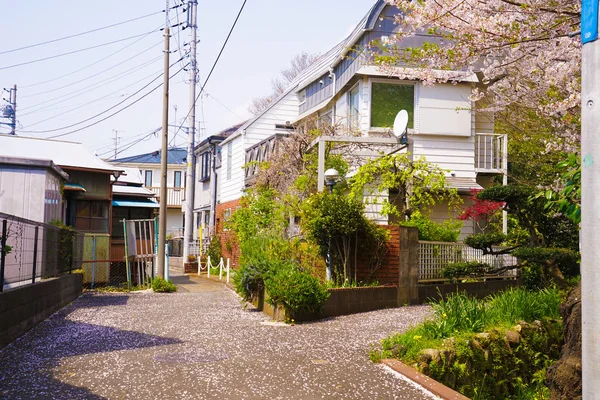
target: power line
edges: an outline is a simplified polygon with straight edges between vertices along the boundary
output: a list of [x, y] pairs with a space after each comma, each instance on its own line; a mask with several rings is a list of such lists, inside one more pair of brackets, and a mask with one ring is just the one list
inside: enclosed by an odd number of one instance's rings
[[[142, 78], [123, 87], [118, 90], [96, 99], [77, 106], [73, 108], [40, 121], [27, 125], [30, 127], [49, 120], [54, 119], [61, 116], [69, 113], [76, 110], [97, 102], [112, 96], [116, 94], [129, 87], [133, 86], [142, 81], [144, 81], [149, 78], [162, 71], [162, 69], [154, 72], [150, 74], [143, 77]], [[44, 109], [42, 109], [30, 112], [22, 115], [29, 115]], [[118, 97], [124, 97], [127, 94], [124, 94]], [[162, 55], [158, 57], [163, 57]]]
[[[147, 93], [138, 99], [122, 108], [122, 109], [118, 110], [111, 114], [93, 123], [86, 126], [69, 132], [64, 133], [57, 135], [47, 137], [49, 138], [54, 138], [66, 136], [80, 131], [88, 128], [106, 120], [132, 106], [140, 101], [152, 93], [163, 85], [163, 83], [161, 83], [152, 89]], [[180, 68], [177, 72], [170, 76], [169, 79], [171, 79], [185, 68]]]
[[47, 80], [28, 85], [20, 85], [20, 88], [27, 88], [36, 86], [55, 81], [72, 75], [82, 71], [95, 65], [115, 55], [128, 48], [141, 41], [148, 36], [158, 30], [164, 25], [161, 24], [154, 30], [137, 40], [104, 57], [96, 61], [81, 68], [61, 76], [57, 77]]
[[126, 63], [139, 56], [151, 50], [155, 47], [162, 43], [163, 41], [156, 43], [142, 51], [134, 55], [123, 61], [105, 69], [99, 72], [63, 86], [36, 93], [25, 95], [27, 96], [21, 96], [21, 98], [27, 98], [42, 95], [51, 92], [57, 91], [77, 84], [102, 74], [115, 68]]
[[[100, 81], [73, 91], [41, 102], [34, 105], [22, 108], [21, 111], [27, 110], [61, 99], [61, 100], [53, 103], [52, 105], [63, 103], [81, 95], [89, 93], [89, 89], [95, 89], [99, 86], [107, 83], [111, 83], [119, 80], [138, 70], [143, 69], [163, 56], [158, 56], [152, 60], [148, 61], [133, 68]], [[23, 116], [38, 112], [49, 107], [42, 107], [19, 115]]]
[[[158, 132], [163, 128], [159, 127], [148, 132], [145, 132], [141, 134], [133, 136], [129, 139], [133, 139], [138, 137], [143, 136], [142, 138], [138, 139], [127, 144], [125, 148], [122, 147], [119, 151], [117, 151], [116, 155], [118, 155], [123, 152], [134, 146], [142, 141], [146, 140], [152, 135]], [[99, 154], [98, 155], [98, 156], [102, 156], [107, 154], [110, 153], [114, 153], [113, 149], [110, 150]]]
[[[149, 17], [158, 14], [165, 12], [165, 9], [160, 11], [156, 12], [117, 23], [87, 31], [74, 34], [60, 38], [54, 39], [47, 41], [26, 46], [14, 49], [4, 51], [0, 52], [0, 55], [6, 54], [23, 50], [44, 45], [72, 38], [107, 29], [125, 24]], [[177, 8], [181, 6], [171, 7], [170, 9]]]
[[188, 112], [181, 125], [180, 125], [175, 133], [175, 137], [183, 126], [188, 117], [198, 101], [203, 92], [205, 87], [209, 80], [228, 42], [235, 27], [244, 8], [246, 4], [247, 0], [244, 0], [236, 17], [223, 44], [214, 63], [213, 64], [210, 71], [193, 103]]
[[139, 37], [148, 35], [148, 34], [157, 31], [155, 30], [151, 31], [140, 34], [100, 44], [81, 49], [75, 50], [68, 52], [42, 58], [25, 62], [2, 67], [0, 67], [0, 70], [4, 70], [12, 68], [35, 63], [61, 57], [78, 53], [102, 47], [121, 42], [133, 39]]
[[[161, 73], [137, 91], [123, 100], [111, 107], [93, 116], [86, 119], [70, 125], [58, 128], [48, 130], [36, 131], [26, 131], [22, 130], [21, 132], [30, 133], [49, 133], [70, 128], [84, 123], [89, 121], [113, 109], [122, 104], [136, 95], [149, 86], [155, 81], [163, 76], [163, 73]], [[178, 59], [175, 63], [171, 64], [169, 68], [178, 63], [179, 61]]]

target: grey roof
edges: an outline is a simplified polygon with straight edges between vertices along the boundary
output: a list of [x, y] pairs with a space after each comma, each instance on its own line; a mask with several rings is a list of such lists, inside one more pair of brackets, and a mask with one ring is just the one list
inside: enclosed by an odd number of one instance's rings
[[[157, 151], [116, 159], [110, 162], [116, 164], [123, 163], [150, 164], [161, 164], [161, 150], [155, 150]], [[187, 149], [183, 148], [172, 148], [168, 150], [168, 164], [186, 164], [187, 153]]]
[[115, 166], [107, 163], [94, 155], [84, 147], [81, 143], [10, 135], [0, 135], [0, 156], [6, 156], [10, 157], [52, 160], [57, 165], [63, 168], [68, 167], [113, 173], [115, 171], [121, 171], [121, 168]]
[[35, 168], [41, 168], [53, 170], [57, 174], [66, 180], [69, 178], [68, 174], [66, 173], [51, 160], [43, 159], [21, 158], [12, 157], [0, 156], [0, 165], [4, 164], [7, 165], [15, 165], [28, 167]]

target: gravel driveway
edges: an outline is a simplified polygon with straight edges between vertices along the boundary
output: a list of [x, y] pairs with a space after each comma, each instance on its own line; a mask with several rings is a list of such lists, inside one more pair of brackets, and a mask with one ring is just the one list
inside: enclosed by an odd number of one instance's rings
[[267, 316], [251, 308], [243, 309], [239, 298], [228, 288], [205, 279], [194, 278], [181, 285], [181, 292], [173, 294], [136, 293], [129, 294], [87, 293], [5, 348], [0, 351], [0, 398], [19, 399], [204, 399], [416, 399], [433, 398], [368, 359], [369, 346], [392, 332], [401, 331], [422, 319], [429, 312], [426, 306], [407, 307], [358, 314], [292, 326], [269, 324]]

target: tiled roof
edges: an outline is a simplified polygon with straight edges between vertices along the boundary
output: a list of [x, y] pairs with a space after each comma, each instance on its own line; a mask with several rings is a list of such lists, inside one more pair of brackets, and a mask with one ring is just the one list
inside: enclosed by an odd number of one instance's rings
[[[159, 149], [154, 152], [131, 156], [118, 159], [114, 160], [110, 162], [116, 164], [123, 163], [150, 164], [161, 164], [161, 153]], [[168, 150], [168, 164], [186, 164], [187, 149], [183, 148], [172, 148]]]

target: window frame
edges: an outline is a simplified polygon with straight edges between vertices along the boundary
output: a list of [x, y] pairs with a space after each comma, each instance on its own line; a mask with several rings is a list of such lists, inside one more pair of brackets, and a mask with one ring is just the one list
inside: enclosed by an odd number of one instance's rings
[[[181, 171], [174, 171], [174, 176], [173, 187], [176, 188], [182, 188], [182, 175]], [[179, 177], [179, 184], [178, 186], [177, 177]]]
[[[111, 225], [111, 214], [109, 201], [103, 200], [89, 200], [84, 199], [80, 200], [76, 200], [75, 207], [75, 211], [73, 225], [76, 229], [83, 232], [96, 233], [110, 233]], [[106, 213], [106, 217], [99, 217], [93, 216], [93, 204], [96, 204], [100, 207], [105, 208]], [[93, 229], [93, 221], [104, 221], [105, 225], [105, 229]], [[90, 215], [78, 215], [80, 208], [80, 206], [85, 203]], [[82, 228], [78, 223], [80, 221], [84, 221], [84, 220], [88, 222], [87, 227]]]
[[232, 176], [232, 162], [233, 158], [232, 155], [232, 142], [228, 142], [230, 143], [227, 143], [227, 147], [226, 174], [226, 180], [231, 180]]
[[413, 133], [416, 132], [416, 128], [418, 123], [418, 82], [410, 81], [379, 79], [369, 79], [369, 109], [368, 114], [369, 124], [369, 132], [383, 132], [388, 131], [392, 127], [376, 127], [372, 126], [372, 115], [373, 93], [373, 84], [406, 85], [413, 86], [413, 127], [407, 129], [407, 132]]
[[210, 178], [210, 151], [206, 150], [208, 151], [203, 152], [200, 157], [201, 162], [200, 163], [200, 170], [199, 181], [204, 182], [204, 181], [208, 181]]
[[[348, 90], [347, 95], [347, 127], [349, 131], [360, 130], [360, 102], [361, 98], [360, 89], [360, 82], [358, 82]], [[356, 111], [357, 112], [356, 119], [356, 126], [353, 126], [352, 109], [352, 100], [353, 92], [355, 92], [358, 99], [358, 107]]]
[[[151, 170], [145, 170], [144, 173], [144, 185], [147, 187], [152, 187], [153, 173], [153, 171]], [[150, 178], [149, 181], [150, 184], [148, 186], [148, 177]]]

